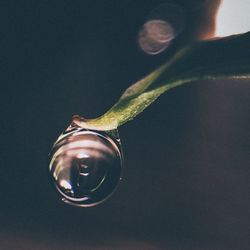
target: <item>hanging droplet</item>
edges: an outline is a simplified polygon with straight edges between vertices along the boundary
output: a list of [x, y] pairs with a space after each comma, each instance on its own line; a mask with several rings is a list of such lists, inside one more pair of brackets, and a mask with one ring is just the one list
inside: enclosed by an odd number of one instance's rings
[[69, 204], [84, 207], [93, 206], [102, 202], [112, 194], [117, 186], [120, 179], [121, 179], [122, 161], [122, 153], [119, 138], [113, 136], [109, 133], [88, 130], [77, 127], [71, 127], [58, 138], [51, 151], [51, 160], [49, 166], [50, 177], [54, 185], [58, 191], [63, 201]]

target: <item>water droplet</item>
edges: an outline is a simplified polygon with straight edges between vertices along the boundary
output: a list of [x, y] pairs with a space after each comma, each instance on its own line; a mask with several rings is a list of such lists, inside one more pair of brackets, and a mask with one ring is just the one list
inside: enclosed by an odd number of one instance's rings
[[92, 131], [70, 126], [58, 139], [52, 149], [50, 156], [51, 160], [49, 166], [49, 173], [52, 181], [63, 201], [72, 205], [85, 207], [97, 205], [105, 200], [113, 193], [119, 182], [121, 177], [122, 164], [122, 155], [121, 146], [118, 139], [109, 133], [96, 131]]

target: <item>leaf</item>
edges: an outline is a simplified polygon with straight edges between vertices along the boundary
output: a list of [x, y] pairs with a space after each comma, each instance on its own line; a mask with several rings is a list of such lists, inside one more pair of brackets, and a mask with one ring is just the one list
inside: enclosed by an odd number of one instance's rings
[[112, 130], [134, 118], [159, 97], [163, 93], [175, 87], [194, 81], [206, 79], [231, 78], [250, 78], [250, 32], [243, 34], [214, 40], [204, 41], [200, 41], [190, 45], [182, 49], [178, 52], [166, 63], [154, 71], [144, 78], [129, 87], [115, 104], [103, 115], [95, 119], [87, 119], [77, 116], [73, 116], [73, 122], [79, 126], [87, 129], [102, 130]]

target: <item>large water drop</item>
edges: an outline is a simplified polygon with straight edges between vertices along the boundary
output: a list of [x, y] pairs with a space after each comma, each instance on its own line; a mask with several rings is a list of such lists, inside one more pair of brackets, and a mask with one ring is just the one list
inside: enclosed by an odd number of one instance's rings
[[51, 159], [49, 166], [49, 172], [51, 180], [58, 191], [63, 201], [69, 204], [77, 206], [87, 207], [96, 205], [102, 202], [112, 194], [116, 187], [121, 177], [122, 163], [122, 153], [119, 138], [112, 136], [108, 133], [103, 132], [86, 130], [81, 128], [71, 128], [59, 137], [53, 147], [50, 155]]

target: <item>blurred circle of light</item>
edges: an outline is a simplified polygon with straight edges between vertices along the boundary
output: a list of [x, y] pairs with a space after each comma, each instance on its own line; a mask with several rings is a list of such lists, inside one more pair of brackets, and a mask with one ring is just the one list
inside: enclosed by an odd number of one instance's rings
[[138, 40], [140, 48], [146, 53], [152, 55], [157, 54], [161, 52], [167, 48], [170, 42], [174, 37], [174, 31], [171, 25], [168, 23], [162, 20], [152, 20], [147, 22], [146, 22], [143, 27], [139, 33], [139, 37]]
[[238, 1], [234, 0], [223, 0], [219, 8], [217, 16], [216, 27], [216, 36], [221, 37], [237, 34], [244, 33], [250, 30], [250, 20], [249, 16], [250, 6], [250, 0], [242, 0]]
[[181, 32], [184, 26], [185, 20], [185, 13], [182, 7], [175, 3], [170, 1], [170, 2], [160, 5], [156, 8], [151, 11], [146, 21], [142, 27], [138, 34], [138, 42], [139, 46], [146, 54], [153, 55], [159, 54], [163, 51], [170, 45], [172, 40]]

